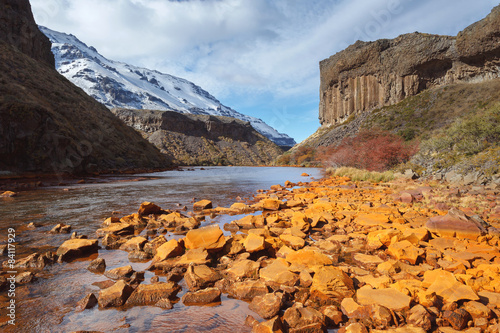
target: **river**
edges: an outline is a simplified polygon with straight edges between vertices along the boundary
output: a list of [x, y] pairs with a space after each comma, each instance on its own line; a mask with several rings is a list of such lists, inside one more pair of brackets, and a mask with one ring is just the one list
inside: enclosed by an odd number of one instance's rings
[[[52, 227], [59, 223], [69, 224], [79, 234], [95, 238], [95, 232], [105, 218], [110, 217], [113, 212], [120, 212], [120, 216], [136, 212], [143, 201], [151, 201], [166, 209], [178, 209], [180, 204], [192, 208], [192, 200], [209, 199], [216, 206], [227, 207], [237, 201], [236, 197], [249, 198], [259, 189], [266, 189], [275, 184], [283, 184], [288, 180], [292, 182], [306, 181], [321, 177], [321, 170], [313, 168], [249, 167], [206, 167], [169, 171], [149, 174], [112, 176], [106, 182], [42, 188], [37, 190], [23, 192], [17, 197], [0, 200], [0, 244], [6, 244], [8, 227], [16, 230], [16, 258], [20, 258], [39, 249], [54, 250], [68, 238], [70, 234], [49, 234]], [[171, 311], [155, 307], [136, 307], [125, 309], [101, 309], [97, 307], [81, 312], [74, 312], [75, 303], [91, 291], [97, 295], [99, 289], [91, 283], [108, 280], [103, 275], [91, 273], [87, 269], [90, 258], [70, 262], [49, 266], [39, 272], [36, 282], [16, 286], [16, 326], [7, 324], [7, 303], [10, 299], [5, 291], [0, 294], [0, 329], [4, 332], [70, 332], [79, 330], [126, 333], [139, 332], [251, 332], [250, 328], [243, 326], [247, 314], [259, 318], [255, 313], [249, 310], [246, 302], [223, 297], [220, 306], [184, 306], [181, 301], [176, 303]], [[101, 248], [98, 255], [106, 260], [107, 269], [128, 265], [127, 252]], [[225, 216], [210, 222], [222, 224], [238, 218]], [[131, 263], [136, 272], [149, 267], [148, 263]], [[29, 222], [40, 224], [38, 228], [31, 230], [26, 227]], [[154, 273], [146, 272], [144, 283], [148, 283]], [[185, 283], [181, 281], [182, 290], [178, 298], [187, 290]], [[305, 171], [310, 177], [301, 176]]]

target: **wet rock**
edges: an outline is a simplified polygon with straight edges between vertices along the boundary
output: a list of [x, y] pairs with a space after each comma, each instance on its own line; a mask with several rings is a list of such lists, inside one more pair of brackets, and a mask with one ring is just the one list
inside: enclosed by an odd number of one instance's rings
[[247, 252], [251, 253], [261, 251], [265, 249], [266, 247], [264, 237], [260, 236], [250, 233], [245, 239], [243, 243], [244, 246]]
[[377, 304], [385, 307], [391, 310], [396, 311], [400, 311], [405, 310], [410, 308], [411, 297], [408, 296], [397, 290], [391, 288], [385, 289], [373, 289], [370, 287], [366, 286], [357, 290], [356, 295], [357, 300], [360, 305], [368, 305]]
[[226, 241], [222, 231], [218, 225], [214, 225], [189, 231], [186, 236], [184, 241], [186, 248], [191, 249], [195, 249], [202, 248], [208, 250], [216, 251], [222, 249]]
[[111, 234], [119, 236], [123, 236], [132, 235], [134, 234], [134, 227], [132, 224], [124, 223], [114, 223], [109, 226], [104, 228], [102, 228], [97, 230], [96, 233], [98, 237], [104, 236], [107, 234]]
[[61, 223], [62, 224], [58, 224], [52, 228], [49, 232], [52, 233], [70, 233], [71, 229], [71, 227], [70, 225], [66, 225]]
[[143, 202], [140, 207], [138, 211], [139, 216], [145, 216], [153, 214], [161, 214], [163, 211], [160, 207], [153, 203], [149, 202]]
[[258, 277], [258, 273], [261, 263], [246, 259], [242, 259], [238, 260], [231, 264], [230, 268], [229, 268], [224, 271], [224, 275], [231, 281], [239, 281], [245, 278], [251, 278], [253, 279]]
[[318, 269], [314, 276], [310, 291], [312, 296], [315, 298], [319, 305], [326, 305], [339, 304], [342, 299], [352, 297], [354, 294], [354, 287], [352, 279], [343, 271], [336, 267], [330, 266], [326, 266]]
[[29, 283], [35, 280], [36, 277], [35, 277], [34, 273], [27, 271], [26, 272], [22, 272], [17, 274], [15, 278], [15, 282], [18, 284], [22, 284]]
[[58, 249], [56, 253], [61, 261], [66, 261], [77, 258], [82, 257], [89, 255], [98, 251], [98, 240], [80, 239], [71, 239], [64, 242]]
[[146, 305], [154, 305], [162, 299], [166, 298], [170, 299], [174, 298], [181, 289], [180, 286], [173, 282], [160, 282], [154, 284], [144, 285], [146, 284], [141, 284], [135, 289], [126, 302], [127, 305], [141, 306]]
[[123, 280], [119, 280], [112, 286], [108, 288], [104, 289], [99, 292], [98, 303], [100, 308], [113, 307], [117, 307], [123, 305], [132, 293], [134, 289]]
[[130, 264], [126, 266], [124, 266], [112, 269], [104, 272], [104, 275], [109, 278], [115, 280], [127, 278], [131, 277], [131, 275], [135, 272]]
[[139, 250], [134, 250], [130, 252], [129, 251], [128, 259], [131, 261], [135, 262], [148, 261], [150, 258], [151, 260], [151, 255], [143, 251]]
[[119, 236], [112, 234], [107, 234], [103, 237], [102, 244], [107, 250], [113, 249], [117, 249], [123, 244], [127, 241]]
[[270, 293], [262, 296], [257, 296], [253, 298], [249, 306], [249, 309], [255, 312], [260, 316], [265, 319], [270, 319], [278, 314], [283, 304], [283, 294], [272, 294]]
[[187, 268], [184, 278], [186, 283], [190, 291], [195, 291], [213, 286], [216, 282], [223, 277], [216, 271], [209, 267], [205, 265], [191, 265]]
[[220, 295], [221, 297], [221, 291], [217, 288], [208, 288], [195, 291], [190, 291], [185, 294], [182, 298], [182, 302], [186, 305], [190, 305], [205, 304], [220, 302], [221, 300]]
[[457, 330], [461, 330], [467, 327], [467, 324], [470, 319], [470, 315], [469, 314], [466, 310], [462, 309], [458, 309], [454, 311], [452, 311], [448, 310], [443, 312], [443, 317], [453, 328]]
[[93, 293], [89, 293], [83, 298], [79, 301], [78, 302], [75, 308], [75, 312], [80, 312], [85, 310], [86, 309], [90, 309], [97, 305], [98, 301], [96, 297]]
[[212, 207], [212, 202], [209, 200], [201, 200], [193, 204], [193, 209], [196, 211], [207, 209], [213, 208]]
[[[16, 268], [31, 268], [42, 269], [48, 265], [50, 265], [56, 260], [52, 252], [47, 252], [42, 254], [40, 253], [34, 253], [18, 260], [13, 267]], [[8, 268], [6, 267], [12, 268], [11, 264], [9, 264], [7, 260], [3, 262], [3, 268]]]
[[252, 332], [253, 333], [281, 333], [285, 332], [281, 321], [278, 315], [275, 317], [269, 320], [259, 323], [253, 327]]
[[101, 258], [97, 258], [97, 259], [92, 260], [88, 267], [86, 268], [90, 271], [96, 273], [102, 273], [105, 271], [106, 267], [105, 259]]
[[162, 298], [164, 299], [160, 299], [155, 305], [156, 306], [164, 309], [169, 310], [173, 308], [173, 306], [171, 302], [168, 298]]
[[153, 263], [160, 262], [169, 258], [178, 257], [176, 256], [182, 255], [184, 251], [182, 247], [176, 239], [173, 239], [169, 241], [164, 243], [156, 249], [156, 253], [154, 257], [153, 258]]
[[147, 253], [153, 256], [155, 256], [158, 248], [162, 245], [166, 243], [167, 241], [163, 235], [161, 235], [154, 238], [154, 239], [144, 245], [143, 250]]
[[246, 280], [241, 282], [236, 282], [230, 285], [227, 291], [231, 297], [238, 299], [245, 300], [250, 300], [257, 296], [261, 296], [267, 294], [268, 292], [267, 286], [261, 281]]
[[6, 191], [1, 194], [0, 193], [0, 197], [4, 197], [5, 198], [9, 197], [13, 197], [17, 196], [17, 193], [12, 191]]
[[285, 311], [283, 317], [283, 322], [289, 333], [300, 332], [316, 332], [320, 333], [324, 332], [325, 326], [325, 318], [323, 314], [317, 310], [307, 307], [303, 307], [302, 303], [294, 303], [294, 305]]
[[277, 285], [294, 286], [298, 282], [299, 276], [288, 269], [290, 265], [287, 261], [281, 258], [277, 258], [270, 264], [260, 270], [259, 275], [261, 280], [271, 284]]
[[119, 249], [124, 251], [128, 251], [128, 252], [136, 250], [137, 251], [141, 251], [146, 243], [147, 243], [147, 239], [141, 236], [137, 236], [129, 239], [125, 243], [121, 245]]
[[115, 281], [109, 280], [104, 280], [106, 281], [101, 281], [92, 283], [92, 285], [96, 286], [100, 289], [105, 289], [110, 287], [114, 285], [115, 283]]
[[428, 331], [432, 328], [432, 317], [429, 313], [425, 308], [425, 307], [419, 304], [419, 305], [414, 306], [410, 311], [406, 320], [407, 324], [412, 325], [418, 327], [420, 327], [425, 330]]

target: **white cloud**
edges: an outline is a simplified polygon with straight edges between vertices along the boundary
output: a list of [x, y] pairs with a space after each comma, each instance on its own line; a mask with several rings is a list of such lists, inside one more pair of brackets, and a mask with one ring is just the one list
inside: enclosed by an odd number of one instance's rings
[[394, 37], [400, 34], [415, 31], [443, 34], [455, 34], [469, 24], [484, 17], [498, 2], [491, 0], [472, 1], [468, 0], [194, 0], [176, 1], [154, 0], [30, 0], [37, 22], [55, 30], [72, 33], [110, 59], [123, 61], [183, 77], [200, 85], [222, 100], [235, 101], [243, 98], [245, 104], [265, 97], [273, 103], [296, 103], [300, 98], [317, 99], [319, 83], [319, 61], [346, 47], [357, 39], [371, 40]]

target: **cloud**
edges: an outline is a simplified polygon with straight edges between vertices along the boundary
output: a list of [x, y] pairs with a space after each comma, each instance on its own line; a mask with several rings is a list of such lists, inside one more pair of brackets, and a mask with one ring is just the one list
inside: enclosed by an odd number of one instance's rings
[[240, 0], [186, 0], [180, 1], [146, 0], [30, 0], [37, 22], [52, 29], [73, 34], [86, 43], [93, 46], [106, 57], [180, 76], [200, 85], [221, 100], [230, 102], [229, 106], [261, 104], [263, 99], [271, 105], [291, 103], [296, 104], [302, 99], [318, 101], [319, 77], [319, 62], [348, 46], [358, 39], [367, 40], [395, 37], [400, 34], [416, 31], [441, 34], [455, 34], [466, 26], [484, 17], [498, 2], [491, 0], [474, 1], [466, 0]]

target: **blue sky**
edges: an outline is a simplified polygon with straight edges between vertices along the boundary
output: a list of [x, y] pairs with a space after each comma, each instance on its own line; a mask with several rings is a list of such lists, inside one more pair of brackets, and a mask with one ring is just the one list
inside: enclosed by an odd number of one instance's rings
[[401, 34], [418, 31], [428, 33], [454, 35], [468, 25], [485, 17], [498, 2], [491, 0], [235, 0], [189, 0], [177, 1], [155, 0], [30, 0], [37, 23], [54, 30], [73, 34], [88, 45], [92, 45], [107, 58], [125, 62], [185, 78], [199, 85], [216, 97], [224, 104], [240, 112], [260, 118], [280, 131], [288, 134], [300, 142], [319, 128], [318, 114], [319, 94], [319, 61], [332, 55], [358, 40], [368, 41], [383, 38], [393, 38]]

